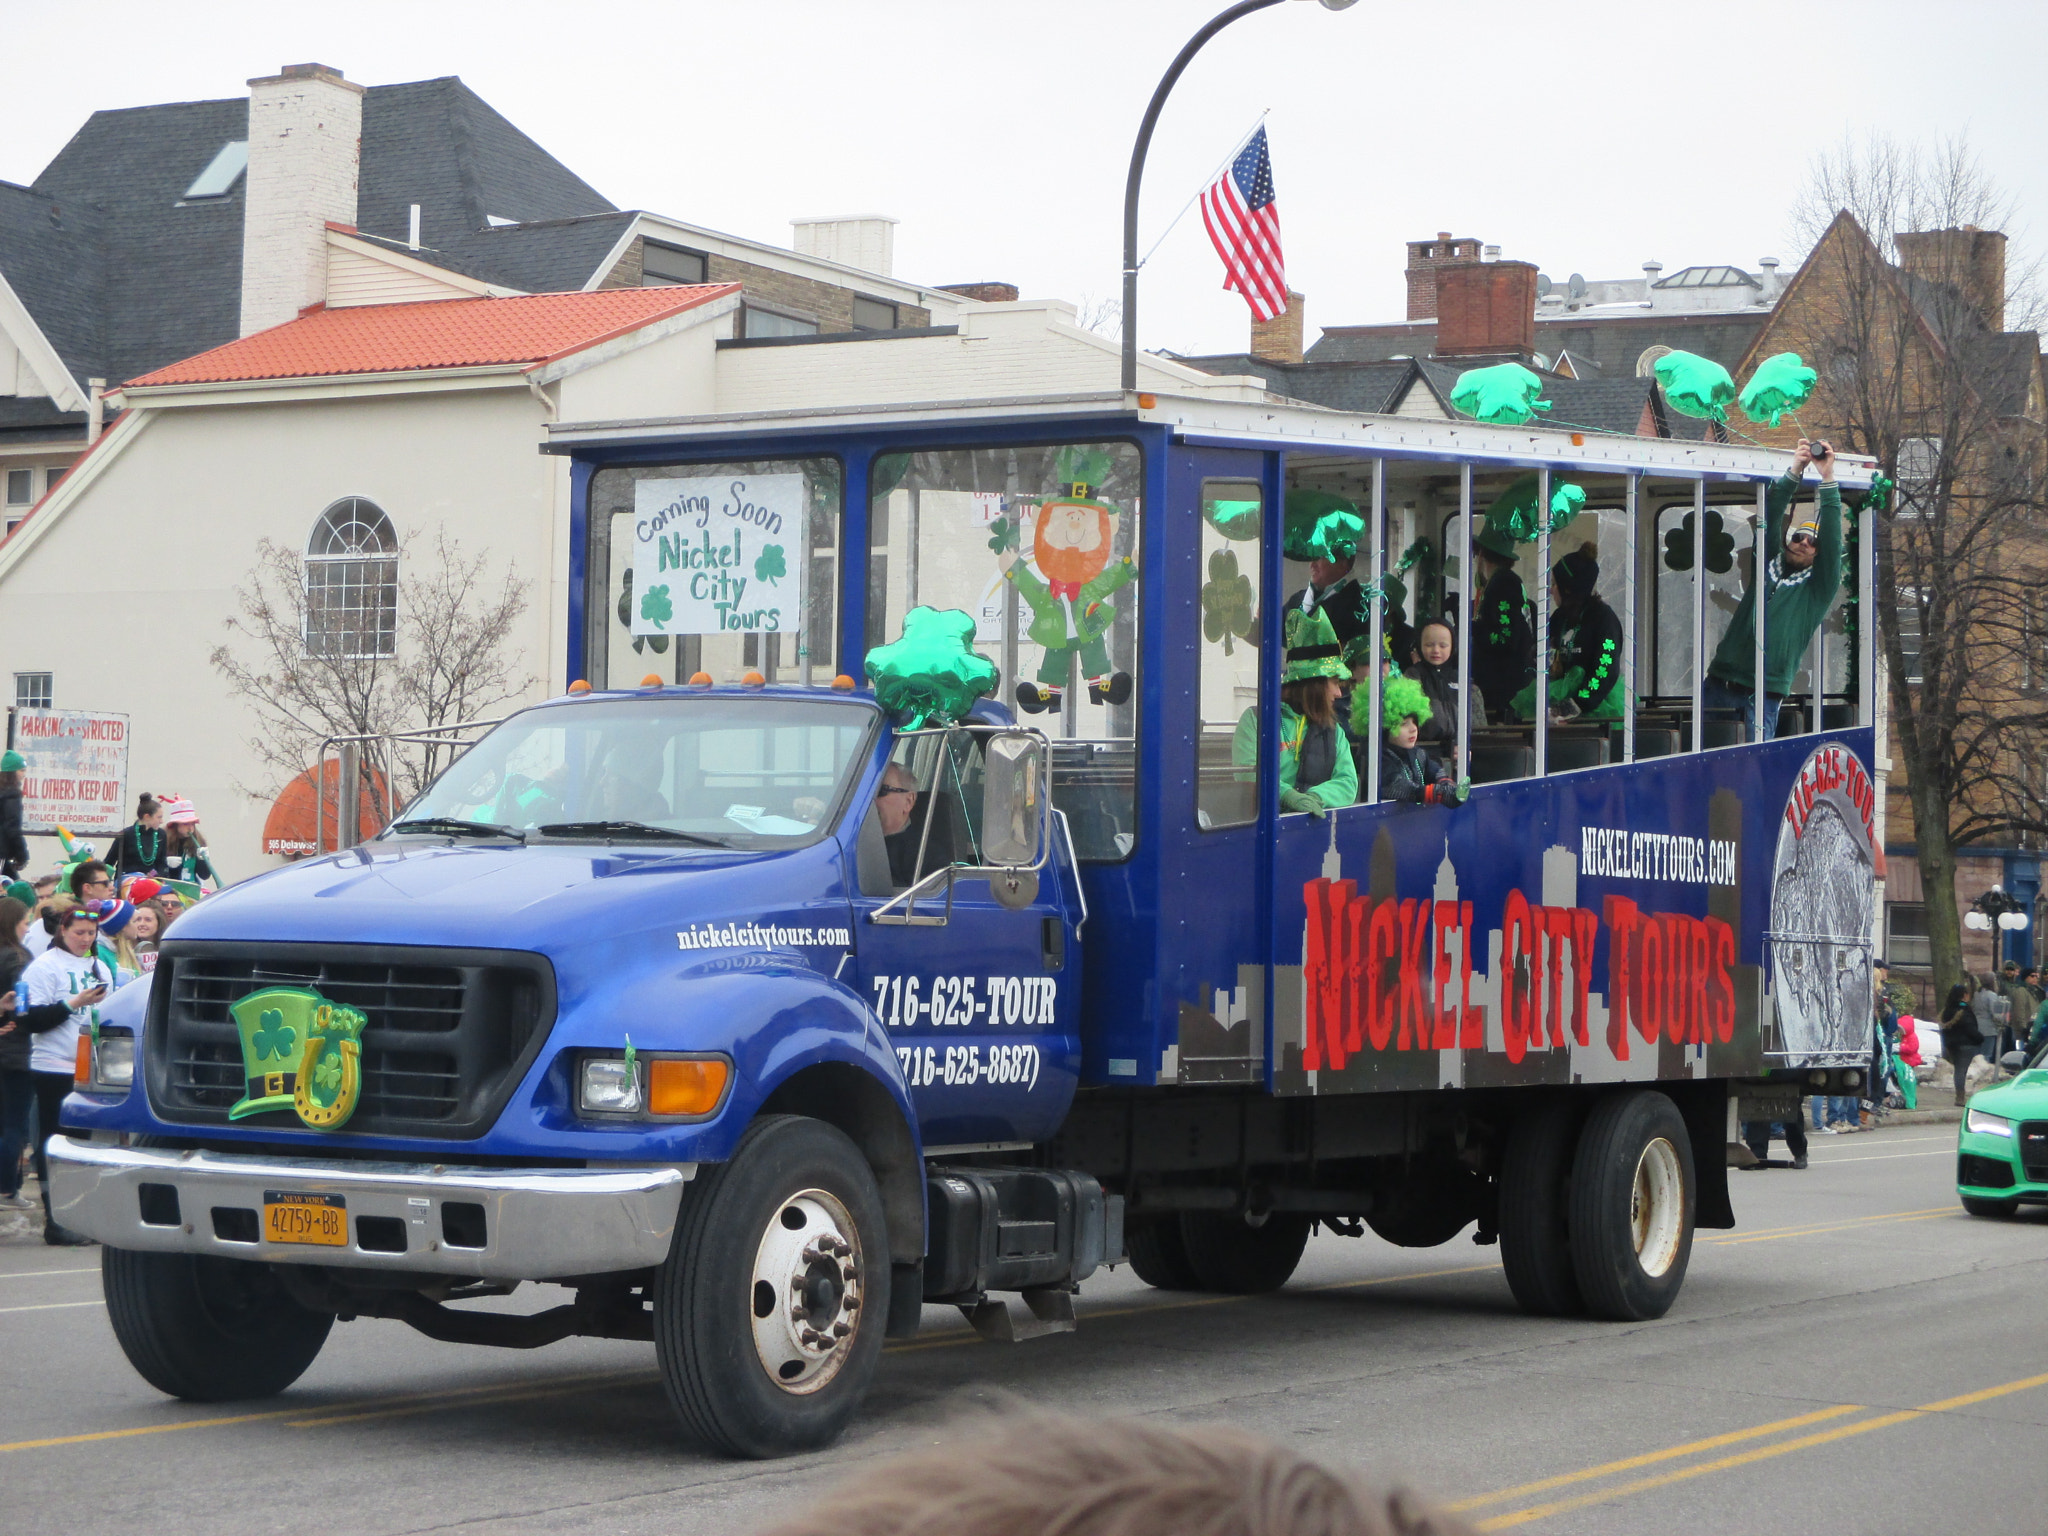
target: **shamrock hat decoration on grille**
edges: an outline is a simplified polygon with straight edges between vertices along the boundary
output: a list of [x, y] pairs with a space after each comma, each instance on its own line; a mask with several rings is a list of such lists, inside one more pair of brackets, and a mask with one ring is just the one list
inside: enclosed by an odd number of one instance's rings
[[237, 1027], [245, 1068], [245, 1095], [227, 1113], [233, 1121], [275, 1110], [294, 1109], [305, 1126], [320, 1130], [338, 1130], [354, 1113], [361, 1091], [361, 1036], [366, 1020], [357, 1010], [332, 1003], [315, 990], [290, 987], [268, 987], [247, 995], [228, 1008]]

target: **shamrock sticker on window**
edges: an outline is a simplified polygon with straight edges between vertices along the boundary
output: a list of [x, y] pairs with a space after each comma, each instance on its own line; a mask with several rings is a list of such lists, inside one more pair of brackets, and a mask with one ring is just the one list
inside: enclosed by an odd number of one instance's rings
[[673, 616], [673, 607], [667, 584], [648, 587], [641, 597], [640, 608], [641, 617], [657, 624], [667, 624]]
[[754, 569], [756, 578], [767, 585], [777, 585], [778, 579], [787, 574], [783, 548], [778, 545], [767, 545], [755, 561]]
[[[634, 573], [630, 566], [623, 572], [623, 588], [616, 606], [617, 621], [623, 626], [630, 628], [631, 622]], [[665, 635], [643, 636], [637, 635], [632, 638], [632, 648], [638, 654], [650, 649], [657, 654], [666, 653], [670, 638]]]
[[296, 1031], [286, 1024], [281, 1009], [267, 1009], [261, 1013], [257, 1030], [250, 1037], [259, 1061], [275, 1058], [281, 1062], [287, 1058], [297, 1039]]
[[1233, 638], [1248, 636], [1253, 622], [1251, 581], [1247, 575], [1241, 574], [1234, 550], [1217, 550], [1210, 555], [1208, 565], [1210, 578], [1201, 591], [1204, 635], [1210, 643], [1222, 643], [1225, 656], [1234, 654]]
[[[1734, 537], [1727, 532], [1720, 512], [1709, 510], [1705, 526], [1705, 567], [1711, 573], [1725, 573], [1733, 568]], [[1694, 513], [1688, 510], [1684, 515], [1679, 526], [1665, 532], [1664, 562], [1667, 569], [1681, 571], [1692, 570], [1695, 544]]]

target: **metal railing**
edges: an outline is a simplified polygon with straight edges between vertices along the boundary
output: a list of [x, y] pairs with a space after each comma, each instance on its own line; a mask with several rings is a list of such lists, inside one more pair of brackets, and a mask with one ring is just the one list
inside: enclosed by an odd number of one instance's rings
[[[315, 766], [315, 853], [326, 853], [331, 795], [335, 850], [352, 847], [363, 841], [361, 818], [363, 797], [369, 793], [380, 828], [396, 818], [400, 783], [409, 783], [423, 789], [473, 745], [476, 735], [500, 725], [510, 716], [412, 730], [330, 736], [322, 740]], [[400, 751], [416, 747], [421, 759], [416, 771], [400, 761]], [[337, 764], [331, 776], [327, 765], [331, 757]]]

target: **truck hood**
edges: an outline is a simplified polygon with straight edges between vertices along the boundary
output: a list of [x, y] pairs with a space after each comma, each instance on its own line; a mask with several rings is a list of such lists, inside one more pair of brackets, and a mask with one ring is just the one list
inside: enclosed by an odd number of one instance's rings
[[760, 852], [578, 844], [447, 844], [413, 841], [369, 844], [267, 873], [207, 899], [178, 920], [172, 938], [467, 946], [554, 951], [609, 932], [740, 920], [829, 898], [840, 889], [840, 850], [828, 839], [804, 848]]

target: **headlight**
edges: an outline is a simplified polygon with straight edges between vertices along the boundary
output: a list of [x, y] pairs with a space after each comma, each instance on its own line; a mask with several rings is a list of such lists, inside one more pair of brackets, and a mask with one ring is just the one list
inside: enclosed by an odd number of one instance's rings
[[2011, 1138], [2013, 1133], [2011, 1120], [1973, 1108], [1969, 1108], [1966, 1117], [1966, 1128], [1970, 1133]]
[[638, 1112], [644, 1103], [637, 1063], [614, 1057], [585, 1058], [582, 1066], [580, 1100], [583, 1110], [611, 1114], [629, 1114]]
[[96, 1076], [97, 1083], [112, 1087], [128, 1088], [133, 1085], [135, 1061], [135, 1039], [131, 1036], [103, 1035], [98, 1044]]

